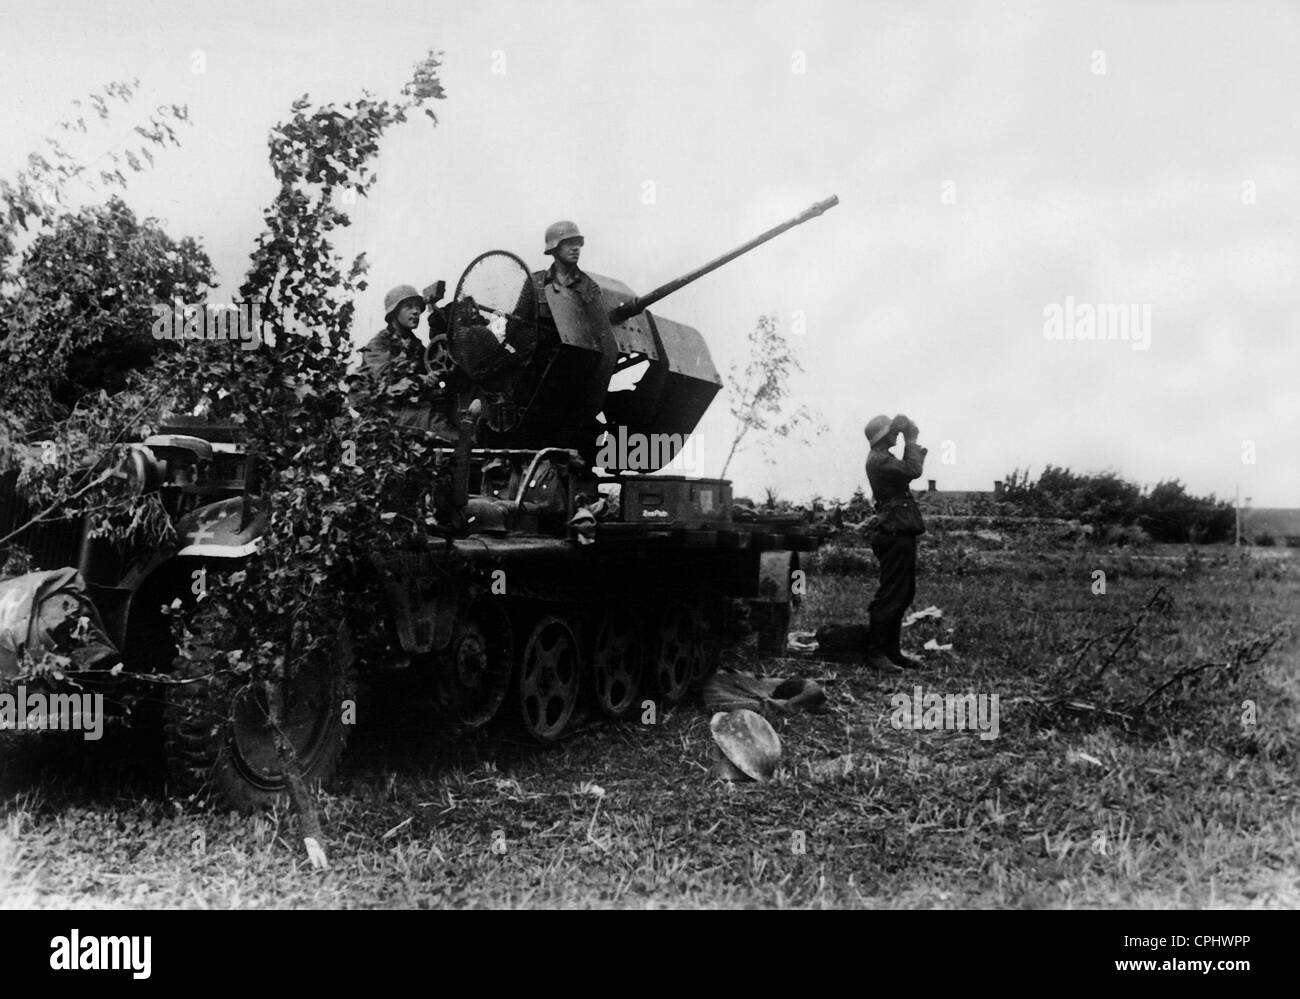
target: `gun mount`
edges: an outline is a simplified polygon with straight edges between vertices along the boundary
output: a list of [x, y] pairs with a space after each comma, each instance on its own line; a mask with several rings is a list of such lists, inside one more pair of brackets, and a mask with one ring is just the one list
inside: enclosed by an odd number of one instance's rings
[[[722, 384], [700, 331], [648, 311], [651, 305], [788, 230], [824, 213], [840, 201], [833, 195], [715, 259], [640, 296], [619, 280], [588, 272], [600, 295], [585, 299], [551, 293], [518, 257], [504, 253], [483, 254], [469, 266], [458, 285], [452, 321], [453, 357], [474, 359], [460, 365], [472, 384], [460, 397], [485, 396], [488, 430], [480, 429], [480, 442], [493, 447], [566, 447], [575, 449], [594, 465], [598, 440], [607, 433], [622, 439], [655, 440], [659, 445], [644, 450], [635, 468], [601, 463], [611, 470], [655, 471], [671, 460], [696, 428]], [[631, 389], [610, 388], [614, 374], [639, 367], [644, 369]], [[480, 332], [495, 325], [497, 344]]]

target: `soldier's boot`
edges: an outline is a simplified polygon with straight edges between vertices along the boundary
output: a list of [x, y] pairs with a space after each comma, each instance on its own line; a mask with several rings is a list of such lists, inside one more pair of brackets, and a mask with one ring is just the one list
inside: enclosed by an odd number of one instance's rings
[[895, 666], [903, 670], [917, 670], [924, 669], [926, 664], [920, 660], [910, 657], [900, 651], [888, 653], [887, 657]]
[[924, 663], [903, 653], [901, 649], [901, 634], [902, 622], [900, 617], [889, 623], [888, 631], [889, 635], [889, 641], [886, 647], [885, 655], [892, 663], [901, 669], [908, 670], [913, 670], [926, 668]]
[[883, 621], [876, 615], [872, 615], [869, 622], [864, 665], [880, 674], [897, 674], [902, 672], [901, 668], [891, 660], [887, 653], [889, 638], [888, 622]]
[[898, 665], [885, 655], [879, 652], [868, 652], [865, 658], [864, 665], [878, 673], [882, 674], [895, 675], [903, 672], [903, 668]]

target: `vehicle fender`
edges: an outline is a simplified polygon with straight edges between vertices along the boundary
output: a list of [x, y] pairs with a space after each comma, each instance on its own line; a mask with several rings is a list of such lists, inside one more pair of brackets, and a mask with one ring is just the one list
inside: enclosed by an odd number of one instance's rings
[[[180, 545], [175, 557], [244, 558], [256, 551], [268, 523], [268, 517], [264, 502], [252, 497], [232, 497], [195, 510], [180, 519], [175, 527]], [[249, 502], [251, 516], [245, 517], [244, 505]]]

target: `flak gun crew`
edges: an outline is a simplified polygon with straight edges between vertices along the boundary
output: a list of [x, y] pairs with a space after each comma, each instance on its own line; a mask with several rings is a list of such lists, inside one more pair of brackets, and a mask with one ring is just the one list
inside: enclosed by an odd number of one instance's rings
[[[574, 221], [562, 220], [548, 225], [544, 235], [544, 254], [553, 258], [549, 268], [532, 272], [522, 289], [514, 311], [519, 316], [537, 315], [539, 348], [533, 359], [534, 373], [544, 370], [551, 354], [561, 343], [552, 308], [564, 307], [567, 311], [587, 314], [586, 326], [599, 337], [599, 351], [592, 354], [587, 370], [578, 373], [577, 386], [589, 386], [583, 405], [574, 408], [585, 415], [583, 424], [555, 428], [557, 440], [573, 435], [585, 441], [594, 441], [602, 427], [592, 418], [602, 407], [607, 387], [618, 360], [618, 345], [611, 332], [600, 285], [578, 266], [585, 238]], [[594, 461], [594, 446], [588, 442], [583, 450], [589, 447]]]
[[[393, 419], [399, 424], [429, 431], [454, 443], [459, 433], [450, 420], [431, 403], [405, 404], [388, 396], [389, 389], [405, 378], [413, 381], [425, 372], [425, 348], [414, 334], [428, 299], [430, 345], [446, 335], [445, 317], [435, 305], [445, 286], [441, 281], [419, 292], [412, 285], [397, 285], [386, 294], [384, 302], [386, 326], [360, 350], [361, 373], [369, 377], [375, 392], [389, 399]], [[434, 377], [445, 376], [446, 372], [433, 372]]]
[[[554, 223], [547, 228], [544, 238], [545, 244], [544, 253], [552, 257], [553, 261], [550, 267], [533, 275], [536, 284], [553, 285], [557, 289], [571, 289], [584, 301], [592, 300], [600, 292], [594, 281], [579, 268], [578, 264], [585, 239], [575, 223], [567, 220]], [[544, 295], [539, 302], [539, 309], [545, 314], [550, 314]]]
[[550, 267], [532, 273], [530, 282], [522, 290], [516, 314], [529, 314], [525, 311], [530, 297], [536, 300], [537, 313], [548, 333], [554, 336], [552, 309], [549, 297], [570, 297], [576, 300], [584, 310], [603, 312], [601, 291], [596, 281], [580, 269], [579, 262], [585, 239], [575, 222], [564, 220], [549, 225], [544, 234], [545, 254], [553, 258]]
[[548, 268], [532, 272], [530, 278], [521, 289], [514, 313], [520, 316], [536, 315], [541, 322], [544, 348], [552, 346], [555, 338], [552, 312], [548, 296], [572, 296], [585, 306], [600, 301], [600, 289], [594, 280], [579, 268], [578, 264], [585, 239], [575, 222], [565, 220], [556, 222], [547, 227], [544, 238], [545, 245], [544, 254], [553, 258]]
[[[864, 428], [871, 447], [866, 462], [866, 472], [876, 505], [875, 524], [871, 533], [870, 544], [879, 564], [880, 576], [878, 588], [869, 606], [869, 622], [865, 665], [880, 672], [895, 673], [922, 665], [901, 652], [902, 620], [915, 595], [917, 538], [925, 529], [919, 509], [908, 484], [921, 476], [927, 450], [917, 443], [919, 428], [906, 415], [898, 414], [892, 420], [886, 415], [875, 416]], [[899, 432], [903, 433], [905, 444], [902, 459], [896, 458], [889, 451]]]

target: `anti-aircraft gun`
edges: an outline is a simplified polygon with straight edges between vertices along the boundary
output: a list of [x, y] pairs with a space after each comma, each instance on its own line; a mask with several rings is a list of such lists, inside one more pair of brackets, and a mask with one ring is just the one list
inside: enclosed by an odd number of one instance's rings
[[[589, 460], [598, 453], [597, 439], [608, 433], [613, 440], [638, 442], [641, 449], [605, 448], [607, 457], [633, 458], [634, 469], [623, 462], [590, 462], [612, 470], [655, 471], [672, 459], [693, 431], [722, 385], [703, 337], [693, 328], [647, 311], [657, 302], [782, 233], [824, 213], [839, 202], [834, 195], [713, 260], [639, 297], [619, 280], [590, 273], [601, 294], [588, 303], [559, 293], [530, 275], [526, 265], [515, 255], [495, 250], [475, 258], [459, 281], [451, 314], [450, 353], [462, 375], [460, 401], [479, 396], [485, 404], [480, 440], [501, 447], [571, 446]], [[610, 389], [611, 376], [636, 368], [642, 373], [631, 389]]]
[[[725, 644], [757, 635], [759, 652], [783, 649], [792, 607], [802, 591], [798, 553], [816, 548], [819, 538], [798, 515], [764, 515], [734, 507], [729, 481], [656, 473], [680, 451], [722, 385], [699, 331], [647, 311], [663, 297], [838, 203], [834, 196], [682, 277], [639, 297], [619, 281], [591, 274], [600, 293], [577, 307], [556, 303], [543, 315], [527, 265], [513, 254], [494, 252], [476, 258], [461, 278], [450, 311], [447, 416], [460, 426], [457, 443], [437, 436], [427, 449], [440, 467], [432, 497], [440, 543], [396, 553], [377, 564], [387, 590], [391, 656], [367, 657], [368, 668], [423, 670], [437, 691], [440, 725], [466, 731], [485, 725], [512, 699], [525, 731], [544, 743], [562, 738], [584, 699], [614, 720], [679, 702], [714, 670]], [[111, 664], [118, 656], [134, 674], [171, 672], [161, 709], [173, 792], [206, 792], [226, 804], [246, 810], [283, 797], [287, 789], [277, 739], [288, 736], [308, 783], [326, 782], [337, 766], [348, 732], [338, 706], [352, 696], [351, 646], [342, 623], [338, 644], [312, 657], [283, 694], [283, 725], [272, 726], [262, 688], [241, 684], [228, 666], [243, 646], [238, 622], [222, 619], [216, 606], [199, 607], [189, 626], [196, 637], [188, 655], [177, 655], [162, 607], [191, 597], [194, 581], [241, 568], [254, 556], [270, 516], [257, 459], [246, 452], [238, 426], [177, 416], [132, 448], [116, 474], [133, 494], [155, 493], [174, 528], [175, 543], [124, 553], [93, 533], [88, 522], [24, 525], [32, 514], [16, 494], [16, 473], [0, 477], [0, 536], [24, 547], [36, 572], [0, 583], [0, 683], [16, 675], [19, 648], [63, 650], [84, 629], [92, 639], [79, 683], [116, 689]], [[611, 388], [611, 379], [638, 366], [642, 376], [629, 388]]]
[[[459, 444], [442, 450], [448, 468], [436, 506], [450, 536], [445, 554], [415, 553], [386, 567], [397, 640], [405, 654], [431, 663], [448, 717], [465, 729], [490, 721], [513, 688], [527, 732], [545, 742], [562, 737], [586, 689], [602, 713], [620, 719], [641, 705], [643, 691], [675, 704], [714, 670], [724, 643], [758, 632], [760, 652], [782, 651], [792, 608], [802, 592], [798, 553], [816, 548], [819, 536], [797, 515], [766, 515], [734, 508], [730, 481], [656, 473], [680, 452], [722, 384], [699, 331], [648, 311], [651, 305], [726, 263], [838, 204], [834, 195], [714, 260], [639, 297], [617, 280], [590, 273], [600, 293], [587, 300], [551, 293], [516, 255], [497, 250], [477, 257], [461, 276], [450, 311], [451, 382], [461, 430]], [[643, 370], [631, 388], [611, 389], [613, 376], [635, 366]]]

